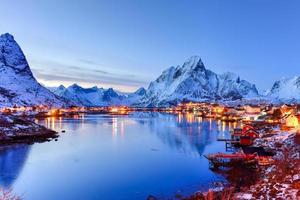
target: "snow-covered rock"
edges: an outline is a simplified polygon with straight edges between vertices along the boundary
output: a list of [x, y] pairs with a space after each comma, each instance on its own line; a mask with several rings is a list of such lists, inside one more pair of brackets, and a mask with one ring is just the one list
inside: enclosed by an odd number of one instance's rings
[[142, 101], [142, 105], [149, 106], [158, 106], [171, 105], [186, 100], [190, 101], [221, 100], [234, 100], [252, 98], [258, 97], [259, 95], [255, 85], [243, 80], [235, 74], [231, 73], [218, 74], [210, 70], [206, 69], [199, 56], [194, 56], [189, 59], [181, 66], [173, 67], [173, 66], [164, 71], [155, 81], [151, 82], [146, 93], [146, 97]]
[[56, 132], [45, 127], [41, 125], [37, 124], [32, 121], [28, 119], [20, 118], [16, 116], [10, 115], [4, 115], [0, 114], [0, 143], [3, 144], [7, 144], [23, 142], [36, 141], [44, 141], [48, 139], [49, 138], [56, 138], [57, 136]]
[[12, 35], [7, 33], [0, 36], [0, 102], [0, 107], [8, 107], [16, 105], [37, 105], [41, 104], [46, 105], [59, 107], [64, 105], [65, 103], [63, 100], [54, 94], [37, 82], [32, 73], [29, 66], [24, 54]]
[[144, 96], [146, 92], [144, 88], [139, 88], [136, 92], [127, 94], [118, 92], [111, 88], [107, 89], [99, 88], [96, 86], [89, 88], [84, 88], [76, 84], [74, 84], [66, 88], [62, 85], [56, 88], [51, 88], [51, 90], [57, 95], [71, 102], [75, 105], [80, 106], [98, 106], [121, 105], [131, 105], [140, 101], [140, 99]]
[[280, 101], [284, 102], [299, 101], [300, 99], [300, 76], [296, 76], [292, 78], [284, 78], [275, 82], [272, 87], [267, 93], [267, 97]]
[[128, 103], [128, 105], [133, 105], [131, 106], [139, 105], [141, 102], [143, 98], [145, 98], [146, 93], [146, 89], [142, 87], [138, 89], [135, 92], [131, 93], [126, 96], [126, 100]]

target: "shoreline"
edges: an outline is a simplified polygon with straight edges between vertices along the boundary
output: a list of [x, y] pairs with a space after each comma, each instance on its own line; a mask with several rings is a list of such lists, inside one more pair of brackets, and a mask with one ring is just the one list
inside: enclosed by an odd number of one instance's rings
[[259, 166], [256, 171], [256, 176], [255, 181], [251, 184], [245, 185], [241, 187], [227, 180], [228, 184], [218, 187], [212, 188], [205, 192], [197, 191], [189, 196], [176, 198], [182, 200], [205, 200], [210, 198], [215, 199], [223, 199], [246, 200], [265, 199], [263, 198], [276, 199], [283, 199], [292, 200], [300, 198], [300, 133], [294, 133], [283, 141], [281, 146], [276, 148], [276, 154], [274, 157], [275, 162], [268, 166]]
[[[205, 192], [201, 191], [197, 191], [193, 194], [186, 197], [179, 195], [174, 197], [175, 199], [190, 200], [203, 199], [213, 197], [217, 199], [226, 197], [232, 199], [242, 199], [246, 200], [259, 199], [262, 195], [267, 195], [271, 198], [295, 199], [300, 196], [300, 141], [300, 133], [285, 132], [288, 134], [283, 135], [284, 131], [280, 131], [271, 137], [261, 138], [265, 143], [273, 149], [276, 153], [273, 157], [275, 161], [274, 163], [268, 166], [260, 166], [249, 174], [250, 171], [232, 168], [229, 173], [218, 173], [226, 179], [227, 183], [223, 182], [216, 182], [214, 187]], [[31, 118], [26, 118], [7, 115], [0, 115], [0, 148], [7, 145], [20, 144], [30, 144], [50, 141], [59, 137], [58, 133], [41, 125], [34, 123]], [[9, 127], [9, 123], [11, 125], [10, 129], [14, 132], [4, 137], [1, 133], [1, 124]], [[243, 178], [243, 184], [239, 184], [239, 179]], [[13, 125], [16, 123], [19, 125], [16, 130]], [[148, 199], [158, 199], [153, 196], [149, 196]], [[259, 141], [258, 146], [262, 146], [263, 141]], [[280, 174], [284, 174], [284, 176], [280, 176]]]
[[50, 141], [59, 137], [57, 133], [57, 132], [51, 130], [47, 130], [42, 133], [35, 134], [31, 134], [15, 136], [10, 137], [5, 139], [1, 139], [0, 141], [0, 145], [4, 145], [21, 144], [29, 144], [45, 142]]
[[47, 128], [41, 125], [34, 123], [31, 119], [25, 118], [9, 115], [0, 115], [0, 146], [3, 146], [17, 144], [32, 144], [38, 142], [43, 142], [50, 141], [59, 137], [58, 133], [55, 131]]

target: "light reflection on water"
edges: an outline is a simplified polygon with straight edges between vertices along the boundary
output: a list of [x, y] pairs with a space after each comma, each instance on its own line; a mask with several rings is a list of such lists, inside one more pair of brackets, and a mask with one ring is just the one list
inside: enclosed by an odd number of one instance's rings
[[215, 140], [221, 137], [228, 137], [230, 129], [239, 125], [235, 123], [227, 123], [210, 119], [204, 119], [191, 113], [175, 115], [155, 112], [140, 112], [122, 116], [112, 115], [80, 115], [73, 118], [58, 118], [54, 117], [35, 121], [57, 131], [66, 130], [66, 134], [61, 132], [59, 140], [30, 146], [9, 148], [4, 151], [0, 151], [1, 177], [0, 185], [7, 187], [12, 187], [19, 193], [24, 194], [27, 199], [138, 199], [144, 199], [150, 194], [162, 197], [172, 197], [175, 193], [188, 194], [200, 189], [206, 190], [211, 182], [223, 179], [208, 169], [208, 161], [201, 155], [213, 152], [224, 151], [225, 144]]

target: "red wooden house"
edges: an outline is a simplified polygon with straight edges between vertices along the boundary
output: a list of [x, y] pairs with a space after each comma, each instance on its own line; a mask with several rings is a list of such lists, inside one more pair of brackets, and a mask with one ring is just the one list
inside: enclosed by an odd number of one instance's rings
[[232, 138], [234, 141], [238, 141], [240, 146], [249, 146], [253, 144], [254, 139], [258, 138], [259, 136], [258, 132], [251, 126], [247, 125], [248, 126], [245, 126], [241, 129], [235, 129], [233, 133]]

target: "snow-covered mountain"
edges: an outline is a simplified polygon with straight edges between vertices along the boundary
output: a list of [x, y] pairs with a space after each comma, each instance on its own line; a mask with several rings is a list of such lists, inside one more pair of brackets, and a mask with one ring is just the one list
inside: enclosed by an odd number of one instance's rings
[[73, 104], [79, 106], [97, 106], [120, 105], [131, 105], [134, 103], [139, 102], [141, 98], [143, 98], [146, 92], [144, 88], [139, 88], [136, 92], [127, 94], [123, 94], [118, 92], [111, 88], [107, 89], [99, 88], [97, 86], [89, 88], [84, 88], [76, 84], [74, 84], [66, 88], [62, 85], [56, 88], [48, 88], [54, 93], [59, 96], [68, 100]]
[[12, 35], [7, 33], [0, 36], [0, 102], [0, 107], [7, 107], [17, 105], [37, 105], [41, 104], [54, 106], [59, 107], [65, 104], [63, 100], [54, 94], [37, 82], [32, 73], [29, 66], [24, 54]]
[[175, 67], [171, 67], [164, 71], [155, 81], [151, 82], [147, 90], [141, 88], [133, 93], [123, 93], [116, 91], [111, 88], [107, 89], [95, 87], [88, 88], [84, 88], [74, 84], [66, 88], [63, 86], [48, 89], [37, 82], [32, 73], [24, 54], [12, 35], [7, 33], [0, 36], [0, 107], [19, 105], [48, 105], [58, 107], [66, 105], [91, 106], [124, 105], [151, 106], [162, 106], [173, 105], [183, 101], [236, 101], [255, 100], [260, 99], [275, 102], [275, 101], [282, 102], [300, 101], [300, 75], [293, 78], [285, 78], [275, 82], [273, 86], [265, 96], [260, 96], [255, 85], [243, 80], [238, 76], [232, 73], [218, 74], [206, 68], [198, 56], [194, 56], [187, 60], [183, 65]]
[[267, 93], [266, 96], [272, 99], [276, 99], [284, 102], [300, 100], [300, 76], [294, 76], [296, 77], [288, 78], [284, 78], [275, 82], [272, 87]]
[[238, 76], [232, 73], [218, 74], [210, 70], [206, 69], [199, 56], [194, 56], [189, 59], [181, 66], [173, 67], [173, 66], [164, 71], [155, 81], [151, 82], [146, 92], [146, 96], [142, 101], [142, 105], [147, 106], [154, 106], [171, 105], [186, 100], [190, 101], [221, 100], [236, 100], [246, 98], [254, 98], [259, 96], [258, 92], [255, 85], [243, 80]]

